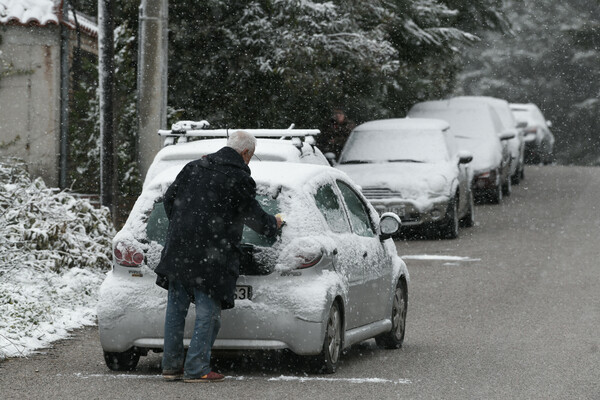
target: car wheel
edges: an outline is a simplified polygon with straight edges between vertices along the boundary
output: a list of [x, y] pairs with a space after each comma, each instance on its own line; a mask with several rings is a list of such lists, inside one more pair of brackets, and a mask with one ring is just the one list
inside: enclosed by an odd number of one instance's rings
[[511, 177], [511, 182], [513, 185], [517, 185], [520, 183], [521, 177], [521, 173], [522, 167], [520, 164], [519, 166], [515, 172]]
[[407, 286], [405, 280], [399, 280], [396, 286], [393, 301], [391, 318], [392, 324], [392, 328], [389, 332], [379, 335], [375, 338], [377, 345], [387, 349], [397, 349], [402, 346], [405, 334], [408, 295], [407, 294]]
[[506, 181], [502, 186], [502, 192], [503, 196], [510, 196], [512, 192], [512, 182], [511, 177], [508, 177]]
[[338, 303], [335, 301], [330, 310], [327, 320], [325, 333], [322, 350], [315, 360], [315, 365], [317, 372], [322, 373], [330, 374], [335, 372], [337, 368], [338, 362], [342, 352], [342, 315]]
[[525, 176], [524, 172], [524, 168], [525, 168], [523, 164], [520, 171], [520, 179], [521, 181], [524, 180]]
[[474, 196], [472, 190], [469, 194], [469, 201], [467, 213], [460, 221], [461, 226], [466, 227], [471, 227], [475, 225], [474, 210], [475, 209], [474, 204]]
[[130, 371], [135, 369], [138, 363], [141, 353], [137, 349], [132, 347], [132, 348], [124, 352], [104, 352], [104, 357], [106, 364], [110, 370], [117, 371]]
[[440, 234], [441, 238], [454, 239], [458, 237], [459, 224], [458, 209], [458, 200], [455, 196], [448, 205], [447, 215], [440, 228]]
[[499, 182], [498, 185], [493, 189], [489, 192], [488, 198], [490, 203], [495, 204], [500, 204], [502, 200], [503, 196], [502, 190], [502, 186]]

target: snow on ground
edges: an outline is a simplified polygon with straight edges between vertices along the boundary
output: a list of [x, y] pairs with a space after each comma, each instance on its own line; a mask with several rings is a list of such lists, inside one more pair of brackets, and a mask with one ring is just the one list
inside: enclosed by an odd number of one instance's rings
[[40, 348], [46, 347], [53, 341], [67, 337], [70, 330], [96, 323], [97, 291], [110, 264], [111, 237], [115, 234], [106, 209], [94, 209], [87, 200], [79, 199], [67, 193], [46, 187], [41, 179], [31, 180], [22, 164], [11, 160], [10, 164], [0, 162], [0, 359], [16, 356], [25, 356]]

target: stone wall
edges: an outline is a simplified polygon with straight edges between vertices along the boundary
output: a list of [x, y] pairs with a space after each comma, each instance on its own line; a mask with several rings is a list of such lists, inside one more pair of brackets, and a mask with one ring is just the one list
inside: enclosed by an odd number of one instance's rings
[[[2, 39], [0, 43], [1, 59], [0, 69], [9, 74], [0, 77], [0, 157], [18, 157], [26, 162], [33, 177], [41, 176], [49, 187], [57, 187], [59, 174], [60, 103], [60, 32], [58, 26], [34, 27], [3, 25], [0, 29]], [[7, 71], [7, 62], [10, 67]]]

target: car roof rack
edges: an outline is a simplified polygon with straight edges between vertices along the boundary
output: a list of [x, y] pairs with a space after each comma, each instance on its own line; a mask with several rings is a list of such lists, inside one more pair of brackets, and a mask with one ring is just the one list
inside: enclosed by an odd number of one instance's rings
[[207, 129], [210, 124], [205, 120], [199, 121], [179, 121], [173, 124], [171, 130], [158, 130], [159, 136], [165, 137], [164, 146], [180, 143], [188, 142], [189, 138], [228, 138], [229, 134], [239, 130], [242, 130], [251, 134], [257, 138], [277, 138], [282, 139], [291, 138], [293, 145], [301, 149], [303, 140], [312, 146], [316, 143], [314, 137], [320, 133], [320, 129], [294, 129], [295, 123], [286, 129]]

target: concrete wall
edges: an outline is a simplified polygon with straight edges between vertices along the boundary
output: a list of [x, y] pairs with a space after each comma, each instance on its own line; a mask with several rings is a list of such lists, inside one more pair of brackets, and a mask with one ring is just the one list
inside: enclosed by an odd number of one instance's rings
[[[48, 186], [58, 187], [60, 120], [60, 32], [56, 25], [42, 27], [0, 26], [0, 34], [2, 41], [0, 45], [0, 60], [11, 62], [14, 68], [25, 72], [0, 78], [0, 157], [14, 156], [25, 160], [32, 176], [41, 176]], [[4, 70], [6, 66], [0, 65], [0, 70]]]

